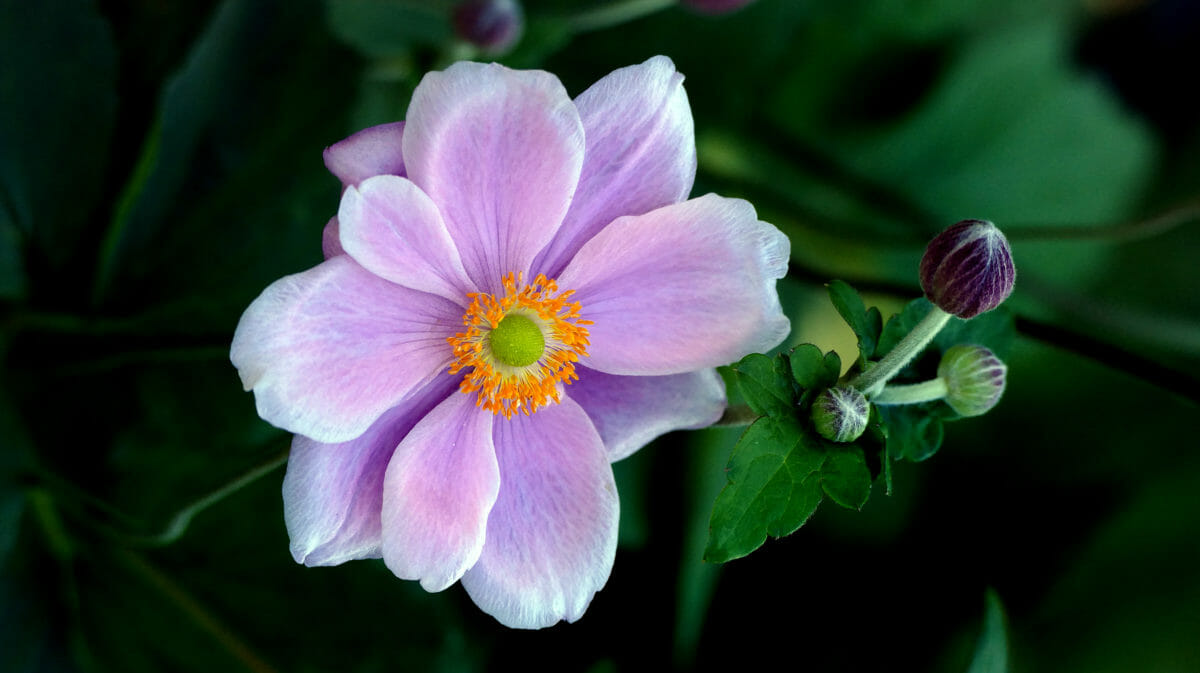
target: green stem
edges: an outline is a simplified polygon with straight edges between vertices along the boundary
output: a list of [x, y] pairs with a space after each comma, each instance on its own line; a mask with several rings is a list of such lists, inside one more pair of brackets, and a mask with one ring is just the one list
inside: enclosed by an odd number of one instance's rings
[[583, 12], [573, 16], [566, 21], [572, 31], [577, 33], [603, 29], [619, 25], [662, 10], [677, 4], [677, 0], [626, 0], [622, 2], [612, 2], [598, 8]]
[[870, 398], [878, 393], [880, 388], [926, 347], [950, 319], [951, 315], [934, 305], [928, 314], [878, 362], [851, 381], [849, 385], [858, 389]]
[[1139, 240], [1154, 237], [1186, 224], [1200, 220], [1200, 201], [1192, 201], [1146, 219], [1123, 223], [1094, 226], [1005, 226], [1005, 235], [1011, 240], [1047, 240], [1051, 241], [1072, 240], [1093, 240], [1126, 241]]
[[177, 512], [160, 533], [135, 539], [137, 543], [147, 546], [165, 546], [179, 539], [185, 532], [195, 515], [275, 470], [287, 462], [288, 452], [284, 451], [279, 455], [266, 462], [248, 471], [237, 478], [190, 504]]
[[939, 377], [921, 383], [901, 385], [887, 385], [877, 394], [870, 399], [872, 403], [884, 405], [912, 404], [943, 399], [949, 392], [944, 378]]

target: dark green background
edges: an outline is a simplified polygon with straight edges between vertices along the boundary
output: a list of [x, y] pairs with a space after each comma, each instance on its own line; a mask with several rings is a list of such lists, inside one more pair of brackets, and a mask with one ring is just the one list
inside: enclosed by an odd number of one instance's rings
[[990, 218], [1011, 235], [1019, 272], [1012, 305], [1026, 334], [1012, 348], [1009, 392], [992, 414], [949, 424], [942, 451], [923, 464], [897, 463], [892, 497], [878, 486], [863, 513], [823, 507], [801, 531], [721, 568], [701, 563], [709, 513], [738, 429], [670, 435], [616, 466], [622, 494], [622, 541], [612, 578], [580, 622], [539, 632], [510, 632], [476, 609], [458, 586], [431, 596], [372, 561], [314, 570], [296, 565], [288, 555], [277, 470], [199, 514], [183, 537], [165, 548], [142, 545], [181, 508], [287, 449], [288, 437], [259, 420], [226, 355], [240, 311], [272, 280], [320, 262], [320, 230], [337, 205], [339, 186], [320, 161], [322, 148], [367, 125], [400, 119], [419, 76], [468, 53], [453, 41], [446, 2], [368, 0], [211, 2], [0, 0], [0, 671], [158, 671], [759, 670], [782, 655], [787, 669], [810, 671], [966, 671], [991, 586], [1006, 607], [1013, 671], [1200, 671], [1200, 445], [1194, 431], [1200, 374], [1200, 226], [1185, 217], [1166, 230], [1093, 229], [1192, 207], [1200, 193], [1200, 135], [1192, 99], [1200, 38], [1200, 11], [1188, 1], [1104, 2], [985, 0], [761, 0], [732, 15], [707, 17], [676, 8], [582, 33], [571, 19], [602, 2], [528, 1], [526, 37], [501, 62], [554, 71], [574, 95], [614, 68], [666, 53], [684, 74], [695, 117], [700, 165], [695, 192], [743, 196], [793, 238], [793, 275], [779, 286], [795, 328], [791, 340], [853, 352], [853, 338], [828, 305], [821, 282], [845, 277], [889, 313], [917, 294], [915, 270], [925, 240], [959, 218]]

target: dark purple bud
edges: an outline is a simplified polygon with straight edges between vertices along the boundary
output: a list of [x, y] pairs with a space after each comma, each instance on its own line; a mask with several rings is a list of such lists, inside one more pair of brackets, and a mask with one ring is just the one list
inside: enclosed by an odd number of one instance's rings
[[466, 0], [456, 5], [453, 11], [453, 22], [457, 35], [464, 40], [489, 53], [501, 53], [508, 50], [519, 38], [523, 30], [524, 21], [521, 5], [517, 0]]
[[853, 441], [863, 434], [868, 423], [870, 411], [870, 406], [862, 392], [852, 387], [837, 387], [824, 390], [814, 400], [811, 413], [815, 428], [822, 437], [832, 441], [841, 443]]
[[968, 319], [997, 307], [1011, 294], [1015, 280], [1015, 269], [1009, 244], [1003, 234], [993, 223], [983, 220], [964, 220], [949, 227], [930, 242], [920, 263], [920, 281], [926, 297], [944, 311], [964, 319]]
[[754, 0], [681, 0], [681, 4], [698, 12], [706, 14], [718, 14], [730, 12], [737, 10], [753, 1]]
[[982, 415], [996, 405], [1005, 390], [1007, 366], [986, 347], [971, 345], [957, 345], [948, 349], [943, 355], [938, 368], [938, 375], [945, 383], [948, 390], [944, 400], [958, 414], [965, 417]]

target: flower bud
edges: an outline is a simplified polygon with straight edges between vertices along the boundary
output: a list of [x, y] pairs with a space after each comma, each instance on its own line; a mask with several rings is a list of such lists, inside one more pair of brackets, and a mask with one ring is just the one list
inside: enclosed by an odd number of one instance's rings
[[851, 387], [837, 387], [824, 390], [815, 399], [812, 408], [812, 419], [818, 433], [823, 437], [835, 442], [852, 442], [864, 433], [868, 422], [870, 409], [866, 398], [858, 389]]
[[971, 345], [957, 345], [950, 348], [944, 353], [938, 368], [938, 375], [946, 383], [947, 391], [945, 400], [956, 413], [965, 417], [982, 415], [994, 407], [1005, 390], [1007, 366], [986, 347]]
[[682, 4], [698, 12], [706, 14], [718, 14], [730, 12], [737, 10], [753, 1], [754, 0], [681, 0]]
[[524, 25], [522, 8], [517, 0], [463, 0], [453, 10], [453, 23], [457, 36], [488, 53], [501, 53], [506, 51], [520, 38]]
[[920, 263], [920, 281], [926, 297], [942, 310], [961, 318], [968, 319], [997, 307], [1011, 294], [1015, 280], [1015, 270], [1009, 244], [1003, 234], [993, 223], [982, 220], [965, 220], [949, 227], [930, 242]]

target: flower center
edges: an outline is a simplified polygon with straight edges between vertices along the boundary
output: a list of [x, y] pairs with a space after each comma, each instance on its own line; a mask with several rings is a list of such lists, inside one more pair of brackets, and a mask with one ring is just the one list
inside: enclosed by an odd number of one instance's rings
[[534, 363], [543, 356], [545, 348], [545, 340], [539, 326], [531, 319], [519, 313], [509, 313], [486, 336], [493, 356], [501, 363], [515, 367], [523, 367]]
[[580, 319], [580, 302], [567, 302], [574, 290], [559, 291], [555, 282], [539, 274], [532, 283], [525, 284], [521, 274], [508, 273], [503, 279], [504, 291], [502, 296], [485, 293], [469, 293], [471, 303], [463, 317], [465, 331], [447, 339], [456, 358], [448, 370], [451, 375], [467, 369], [459, 389], [464, 393], [478, 392], [478, 406], [510, 419], [515, 412], [531, 414], [541, 407], [560, 400], [559, 384], [568, 384], [577, 379], [573, 365], [586, 353], [589, 320]]

